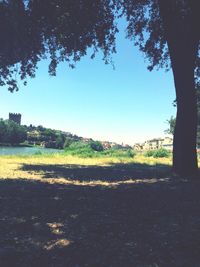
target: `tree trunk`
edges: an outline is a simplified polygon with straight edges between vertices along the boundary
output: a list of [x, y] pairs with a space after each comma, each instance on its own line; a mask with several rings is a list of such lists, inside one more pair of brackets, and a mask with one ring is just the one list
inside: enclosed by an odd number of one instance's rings
[[183, 176], [193, 175], [197, 174], [198, 168], [196, 146], [197, 124], [197, 104], [195, 88], [194, 79], [194, 67], [190, 64], [192, 60], [188, 61], [182, 62], [182, 59], [178, 59], [177, 55], [173, 56], [171, 53], [171, 58], [173, 62], [173, 71], [176, 91], [177, 103], [177, 113], [175, 130], [174, 134], [173, 157], [173, 171], [177, 174]]
[[195, 7], [190, 6], [191, 9], [187, 16], [185, 14], [181, 14], [180, 7], [178, 1], [170, 0], [167, 1], [163, 0], [158, 1], [161, 16], [163, 23], [164, 31], [169, 50], [175, 84], [177, 105], [177, 116], [174, 136], [173, 155], [173, 170], [177, 175], [184, 176], [192, 176], [197, 174], [198, 169], [196, 145], [197, 125], [197, 101], [195, 89], [194, 72], [195, 62], [197, 55], [199, 38], [198, 37], [196, 21], [196, 15], [194, 19]]

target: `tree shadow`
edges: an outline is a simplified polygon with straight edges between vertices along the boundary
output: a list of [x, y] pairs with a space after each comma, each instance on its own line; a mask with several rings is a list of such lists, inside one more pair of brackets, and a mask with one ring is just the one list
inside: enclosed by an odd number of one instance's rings
[[[148, 267], [152, 266], [167, 267], [171, 266], [178, 267], [199, 266], [200, 260], [200, 200], [199, 196], [200, 188], [200, 181], [195, 181], [165, 180], [149, 183], [121, 184], [115, 187], [79, 185], [51, 184], [44, 182], [25, 180], [0, 180], [0, 266], [5, 267], [66, 267], [94, 267], [122, 266], [129, 267]], [[77, 179], [87, 179], [80, 175], [77, 169], [84, 170], [80, 167], [71, 166], [66, 176], [75, 170]], [[66, 169], [61, 166], [57, 166], [56, 172], [60, 178], [66, 173]], [[91, 171], [91, 178], [96, 167], [87, 166], [86, 170]], [[49, 166], [41, 166], [36, 171], [43, 170]], [[104, 178], [104, 169], [100, 169]], [[106, 174], [112, 170], [106, 168]], [[53, 175], [51, 165], [49, 171]], [[120, 168], [120, 166], [113, 166], [113, 168]], [[131, 165], [126, 168], [132, 170]], [[23, 166], [27, 171], [27, 165]], [[30, 165], [28, 170], [32, 171]]]
[[133, 163], [129, 164], [112, 164], [108, 166], [84, 165], [71, 164], [67, 164], [59, 165], [61, 164], [53, 165], [36, 164], [38, 165], [30, 164], [24, 164], [21, 168], [21, 170], [26, 172], [39, 174], [42, 178], [46, 179], [51, 178], [64, 178], [68, 180], [78, 181], [82, 182], [91, 181], [101, 181], [112, 182], [125, 181], [130, 179], [134, 180], [156, 179], [154, 178], [160, 179], [169, 176], [171, 168], [167, 165], [162, 164], [158, 164], [153, 166], [146, 164]]

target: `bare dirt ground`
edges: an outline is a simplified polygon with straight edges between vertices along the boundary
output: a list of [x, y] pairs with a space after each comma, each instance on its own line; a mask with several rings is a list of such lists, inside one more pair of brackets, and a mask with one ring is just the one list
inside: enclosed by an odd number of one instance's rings
[[164, 165], [151, 166], [144, 164], [114, 164], [107, 166], [64, 164], [49, 164], [20, 164], [20, 173], [27, 172], [31, 177], [39, 175], [40, 179], [19, 179], [10, 177], [10, 179], [0, 179], [0, 267], [114, 267], [200, 267], [200, 181], [179, 180], [169, 177], [169, 167]]

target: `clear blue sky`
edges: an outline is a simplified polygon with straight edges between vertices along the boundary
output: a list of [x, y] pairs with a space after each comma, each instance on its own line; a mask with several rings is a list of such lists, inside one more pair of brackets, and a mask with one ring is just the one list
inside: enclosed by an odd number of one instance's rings
[[134, 144], [136, 142], [141, 142], [151, 138], [163, 136], [167, 125], [166, 120], [176, 113], [176, 109], [171, 105], [175, 98], [174, 87], [172, 73], [162, 70], [149, 72], [144, 57], [132, 43], [124, 38], [125, 36], [124, 32], [120, 32], [117, 39], [117, 54], [113, 55], [113, 59], [115, 64], [115, 71], [111, 65], [105, 65], [102, 59], [102, 55], [98, 54], [94, 60], [90, 59], [89, 55], [83, 58], [77, 65], [75, 69], [71, 69], [65, 64], [61, 64], [58, 69], [56, 78], [48, 76], [48, 62], [43, 60], [40, 64], [35, 79], [29, 79], [27, 87], [21, 86], [20, 91], [13, 93], [8, 92], [5, 87], [0, 88], [0, 96], [1, 106], [0, 117], [7, 120], [9, 112], [22, 113], [22, 124], [42, 125], [46, 127], [68, 131], [83, 137], [90, 137], [96, 140], [107, 140], [122, 143]]

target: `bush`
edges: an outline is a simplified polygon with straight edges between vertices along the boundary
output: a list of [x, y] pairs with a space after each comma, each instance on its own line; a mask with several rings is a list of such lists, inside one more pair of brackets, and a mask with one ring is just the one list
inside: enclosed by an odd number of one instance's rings
[[62, 133], [58, 133], [57, 137], [56, 138], [56, 148], [61, 149], [65, 148], [64, 147], [65, 141], [65, 137]]
[[91, 141], [89, 144], [92, 149], [96, 151], [103, 151], [104, 149], [103, 148], [103, 144], [102, 146], [101, 142], [97, 141]]
[[153, 157], [155, 151], [153, 150], [147, 150], [149, 151], [145, 152], [145, 156], [148, 157]]
[[162, 148], [160, 149], [155, 151], [154, 155], [153, 156], [154, 158], [158, 158], [169, 157], [170, 153], [168, 150]]
[[136, 152], [130, 149], [126, 150], [118, 149], [109, 149], [107, 150], [106, 150], [102, 152], [101, 151], [101, 155], [107, 156], [108, 157], [123, 158], [131, 158], [135, 156], [136, 154]]
[[80, 141], [75, 141], [77, 142], [73, 142], [69, 145], [68, 149], [71, 150], [77, 150], [89, 147], [88, 144], [89, 143], [85, 143]]
[[156, 150], [151, 150], [146, 152], [145, 155], [145, 156], [149, 157], [160, 158], [169, 157], [170, 153], [169, 151], [163, 148]]
[[65, 149], [65, 154], [81, 157], [93, 157], [96, 151], [93, 150], [89, 144], [90, 143], [86, 143], [79, 141], [77, 141], [72, 143], [67, 147]]
[[133, 150], [129, 149], [124, 150], [120, 149], [113, 149], [103, 150], [102, 152], [103, 147], [102, 147], [100, 142], [94, 141], [89, 142], [87, 143], [79, 141], [78, 141], [70, 144], [69, 147], [65, 148], [65, 154], [86, 158], [87, 157], [105, 157], [124, 158], [130, 158], [134, 157], [136, 153]]
[[66, 137], [63, 147], [64, 148], [68, 148], [74, 141], [72, 138], [68, 137]]
[[136, 153], [134, 150], [130, 149], [127, 150], [127, 154], [129, 157], [133, 157], [137, 154]]

